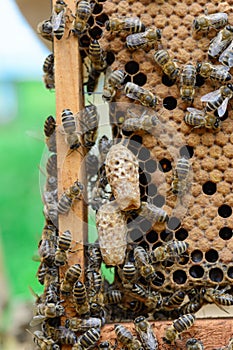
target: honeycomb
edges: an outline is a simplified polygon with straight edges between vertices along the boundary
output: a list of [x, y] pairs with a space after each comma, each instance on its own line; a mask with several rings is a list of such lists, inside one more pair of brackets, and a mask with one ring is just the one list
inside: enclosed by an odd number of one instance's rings
[[[156, 135], [143, 132], [122, 132], [121, 126], [127, 116], [126, 109], [135, 107], [135, 113], [139, 116], [144, 109], [136, 102], [126, 97], [122, 90], [117, 92], [114, 102], [109, 104], [109, 116], [114, 138], [119, 139], [123, 138], [128, 140], [128, 147], [137, 156], [139, 163], [139, 176], [141, 200], [148, 201], [166, 210], [169, 216], [168, 224], [151, 224], [139, 216], [135, 218], [128, 218], [128, 235], [129, 243], [138, 244], [151, 251], [165, 242], [174, 239], [188, 242], [189, 249], [177, 263], [171, 262], [164, 273], [164, 267], [162, 263], [158, 270], [160, 279], [153, 288], [177, 290], [179, 288], [185, 289], [198, 285], [213, 286], [230, 284], [233, 280], [233, 243], [232, 239], [233, 219], [232, 210], [233, 198], [231, 193], [233, 177], [232, 159], [233, 153], [233, 116], [230, 103], [222, 121], [220, 131], [213, 131], [205, 128], [195, 129], [185, 123], [184, 117], [187, 104], [180, 99], [179, 82], [171, 84], [162, 73], [161, 68], [156, 65], [153, 58], [154, 50], [146, 52], [141, 49], [130, 51], [125, 47], [126, 32], [112, 33], [105, 30], [104, 23], [112, 16], [138, 16], [146, 27], [154, 26], [162, 31], [162, 48], [168, 49], [180, 68], [185, 64], [208, 61], [207, 52], [210, 40], [214, 37], [216, 32], [212, 29], [206, 34], [200, 33], [192, 35], [192, 21], [207, 9], [208, 13], [227, 12], [229, 24], [233, 24], [233, 15], [231, 9], [233, 1], [214, 1], [208, 2], [200, 0], [194, 3], [189, 0], [179, 1], [158, 1], [152, 2], [148, 0], [134, 1], [114, 1], [94, 3], [93, 13], [89, 20], [89, 31], [80, 37], [81, 54], [84, 59], [87, 54], [87, 49], [92, 39], [98, 39], [101, 46], [107, 54], [108, 63], [113, 69], [123, 69], [126, 73], [125, 83], [130, 81], [152, 92], [159, 97], [159, 104], [156, 108], [157, 114], [163, 125], [163, 131]], [[173, 170], [177, 159], [184, 156], [189, 159], [191, 166], [190, 190], [180, 202], [169, 191], [172, 181]], [[215, 85], [209, 80], [205, 80], [198, 78], [195, 88], [194, 108], [203, 109], [200, 97], [219, 88], [220, 84]]]

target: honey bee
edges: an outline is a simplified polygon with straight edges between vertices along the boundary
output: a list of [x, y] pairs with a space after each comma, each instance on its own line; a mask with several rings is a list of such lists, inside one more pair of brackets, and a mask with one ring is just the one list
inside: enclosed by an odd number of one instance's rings
[[172, 294], [169, 296], [164, 298], [163, 303], [163, 308], [165, 308], [167, 310], [176, 308], [180, 307], [180, 306], [183, 302], [185, 297], [185, 293], [183, 291], [179, 290], [177, 291], [176, 291]]
[[77, 131], [76, 121], [72, 112], [70, 109], [64, 109], [62, 112], [61, 118], [63, 127], [65, 134], [65, 140], [68, 145], [72, 151], [73, 150], [78, 149], [81, 145]]
[[155, 271], [153, 266], [150, 263], [149, 255], [148, 254], [144, 248], [140, 246], [136, 246], [134, 250], [134, 257], [136, 266], [139, 271], [140, 275], [145, 278], [146, 281], [150, 281], [156, 279], [157, 275]]
[[113, 32], [117, 32], [126, 31], [131, 33], [131, 34], [143, 32], [145, 31], [145, 26], [138, 17], [124, 17], [120, 18], [114, 17], [116, 18], [112, 18], [105, 22], [105, 27], [107, 31]]
[[219, 58], [219, 62], [220, 62], [224, 65], [230, 67], [228, 68], [232, 68], [233, 66], [233, 40], [228, 47], [222, 52]]
[[115, 331], [118, 341], [124, 345], [128, 350], [143, 350], [143, 347], [140, 341], [135, 338], [132, 334], [127, 328], [120, 324], [116, 324], [114, 327]]
[[37, 30], [38, 34], [40, 34], [42, 38], [43, 38], [49, 41], [53, 41], [53, 28], [52, 24], [50, 20], [44, 20], [37, 25]]
[[179, 197], [181, 197], [184, 195], [188, 188], [187, 179], [189, 174], [190, 166], [188, 159], [187, 159], [184, 157], [177, 159], [177, 163], [174, 171], [172, 185], [172, 192]]
[[55, 253], [55, 260], [54, 262], [56, 266], [61, 266], [66, 264], [67, 260], [67, 258], [66, 251], [69, 250], [71, 243], [71, 232], [68, 230], [67, 229], [58, 239], [58, 248]]
[[45, 293], [45, 303], [57, 303], [58, 301], [58, 287], [57, 283], [51, 283], [46, 289], [44, 293]]
[[153, 46], [155, 44], [159, 41], [161, 40], [162, 34], [160, 29], [154, 28], [150, 28], [144, 31], [145, 32], [139, 33], [131, 34], [126, 37], [126, 46], [129, 50], [144, 49], [145, 51], [149, 51]]
[[231, 294], [227, 293], [224, 292], [228, 289], [229, 289], [229, 286], [228, 286], [221, 290], [216, 289], [218, 288], [201, 288], [200, 293], [201, 298], [208, 302], [209, 303], [214, 303], [221, 309], [226, 312], [228, 312], [223, 308], [221, 306], [221, 305], [225, 306], [229, 306], [233, 305], [233, 297]]
[[55, 341], [51, 338], [47, 338], [42, 331], [41, 331], [38, 330], [33, 333], [33, 341], [36, 346], [40, 349], [45, 350], [59, 350], [60, 348], [61, 347], [57, 344], [55, 344]]
[[129, 118], [124, 121], [122, 125], [122, 129], [125, 131], [141, 131], [141, 130], [151, 133], [156, 126], [158, 125], [159, 121], [158, 117], [154, 114], [154, 115], [149, 114], [148, 115], [146, 111], [138, 118]]
[[48, 303], [46, 304], [42, 303], [35, 305], [34, 306], [33, 311], [34, 315], [31, 321], [30, 322], [30, 326], [33, 327], [43, 322], [45, 319], [50, 318], [55, 318], [64, 315], [65, 309], [64, 311], [64, 307], [59, 304], [59, 302], [57, 303]]
[[109, 290], [109, 291], [105, 293], [104, 298], [104, 303], [107, 305], [112, 304], [116, 304], [121, 302], [122, 298], [122, 294], [120, 290]]
[[38, 249], [40, 257], [40, 261], [51, 267], [53, 265], [55, 257], [55, 245], [53, 241], [54, 240], [46, 239], [42, 239], [39, 243]]
[[205, 110], [199, 110], [195, 108], [192, 108], [188, 107], [187, 109], [188, 113], [185, 114], [184, 120], [186, 124], [193, 126], [193, 128], [200, 128], [204, 127], [208, 129], [217, 130], [219, 130], [221, 123], [220, 118], [217, 117], [213, 115], [209, 114], [206, 113]]
[[55, 328], [53, 337], [54, 337], [55, 340], [61, 344], [63, 344], [72, 345], [76, 343], [78, 339], [77, 338], [76, 334], [70, 329], [63, 326], [59, 326]]
[[180, 91], [181, 99], [186, 102], [191, 104], [193, 101], [195, 92], [196, 76], [196, 69], [194, 65], [190, 64], [187, 64], [183, 66], [180, 76]]
[[95, 40], [92, 40], [89, 46], [89, 52], [88, 56], [92, 64], [92, 66], [95, 70], [99, 72], [103, 72], [107, 67], [107, 65], [106, 56], [101, 47], [98, 41], [99, 40], [93, 39]]
[[92, 13], [92, 10], [90, 2], [87, 0], [82, 0], [76, 3], [76, 9], [75, 18], [73, 24], [73, 29], [71, 30], [74, 35], [79, 35], [86, 31], [88, 27], [89, 26], [87, 22], [90, 17]]
[[189, 350], [204, 350], [204, 346], [202, 342], [201, 341], [194, 338], [191, 338], [186, 341], [186, 349]]
[[213, 28], [217, 30], [223, 27], [227, 24], [228, 20], [228, 15], [225, 13], [218, 12], [220, 13], [209, 14], [211, 15], [205, 14], [200, 16], [195, 19], [194, 19], [192, 27], [194, 32], [196, 33], [202, 31], [200, 32], [205, 32], [209, 31], [210, 28]]
[[67, 5], [64, 1], [60, 0], [57, 0], [53, 7], [52, 15], [51, 18], [51, 22], [53, 29], [53, 33], [58, 40], [59, 40], [63, 37], [65, 29], [65, 13]]
[[104, 101], [111, 102], [113, 99], [116, 93], [116, 90], [121, 88], [122, 85], [124, 81], [126, 73], [122, 70], [118, 69], [118, 70], [111, 71], [110, 73], [106, 72], [106, 79], [104, 84], [102, 98]]
[[185, 252], [188, 248], [188, 243], [184, 241], [178, 241], [175, 240], [168, 242], [158, 247], [151, 251], [150, 256], [152, 260], [153, 263], [159, 262], [161, 261], [173, 259], [178, 257]]
[[57, 155], [55, 154], [51, 154], [53, 155], [50, 155], [47, 161], [46, 166], [46, 171], [48, 175], [56, 177], [57, 175]]
[[168, 215], [165, 210], [164, 210], [161, 208], [155, 206], [154, 204], [146, 202], [141, 202], [141, 206], [136, 212], [141, 216], [145, 218], [149, 221], [154, 224], [156, 222], [160, 223], [164, 223], [168, 221], [169, 219]]
[[76, 317], [66, 319], [65, 326], [75, 332], [85, 332], [89, 329], [92, 328], [96, 328], [100, 329], [102, 326], [102, 321], [100, 318], [92, 317], [85, 319], [78, 318]]
[[98, 246], [94, 244], [90, 244], [87, 248], [87, 269], [92, 270], [99, 271], [101, 266], [102, 261], [102, 257], [101, 252], [99, 246]]
[[52, 90], [50, 89], [55, 89], [55, 79], [54, 74], [50, 73], [47, 73], [43, 75], [43, 81], [46, 89]]
[[44, 124], [44, 127], [45, 141], [49, 151], [52, 152], [56, 152], [56, 131], [55, 133], [56, 127], [56, 122], [53, 116], [51, 115], [47, 117]]
[[202, 63], [198, 63], [196, 69], [197, 73], [204, 78], [209, 78], [214, 81], [218, 81], [223, 83], [232, 79], [232, 77], [230, 73], [228, 72], [230, 68], [225, 66], [219, 65], [214, 65], [208, 62], [204, 62]]
[[131, 82], [127, 82], [124, 88], [124, 89], [126, 96], [132, 99], [137, 100], [144, 106], [149, 107], [155, 107], [158, 103], [158, 98], [151, 92], [150, 91], [143, 88], [134, 83]]
[[100, 337], [100, 329], [96, 328], [90, 328], [83, 334], [79, 337], [77, 342], [72, 348], [72, 350], [88, 350], [96, 345]]
[[44, 62], [43, 65], [43, 72], [46, 73], [54, 74], [54, 54], [52, 53], [50, 54], [46, 57]]
[[99, 140], [98, 144], [98, 148], [100, 157], [100, 163], [103, 164], [105, 162], [106, 156], [108, 152], [112, 145], [112, 140], [109, 140], [107, 136], [105, 135], [103, 135]]
[[162, 49], [155, 52], [154, 57], [155, 62], [160, 66], [163, 72], [171, 81], [175, 81], [179, 74], [179, 69], [177, 65], [173, 59], [170, 56], [169, 52], [166, 50], [165, 50]]
[[149, 322], [146, 320], [144, 316], [140, 316], [134, 319], [134, 323], [136, 331], [138, 334], [141, 341], [142, 345], [145, 350], [157, 350], [158, 348], [158, 342], [156, 337]]
[[229, 100], [233, 97], [233, 85], [231, 84], [226, 84], [228, 85], [221, 86], [219, 89], [209, 93], [201, 97], [201, 101], [206, 103], [206, 107], [205, 107], [207, 112], [212, 111], [217, 111], [220, 118], [225, 114]]
[[87, 87], [87, 92], [89, 95], [93, 93], [95, 90], [97, 86], [99, 77], [100, 77], [101, 72], [97, 70], [93, 67], [91, 65], [90, 71], [89, 69], [88, 79], [86, 83], [85, 84]]
[[84, 110], [79, 113], [79, 120], [82, 137], [83, 138], [82, 143], [83, 146], [89, 149], [94, 145], [97, 138], [97, 134], [99, 119], [99, 114], [98, 114], [96, 106], [92, 104], [85, 106]]
[[81, 271], [82, 272], [80, 264], [74, 264], [68, 268], [65, 274], [63, 281], [61, 282], [61, 286], [60, 288], [62, 293], [66, 294], [71, 292], [73, 288], [73, 284], [78, 280], [81, 275]]
[[90, 311], [90, 306], [88, 301], [86, 288], [84, 284], [80, 281], [79, 280], [75, 282], [73, 288], [73, 295], [76, 306], [76, 312], [80, 315], [88, 314]]
[[233, 38], [233, 26], [227, 25], [218, 33], [216, 37], [213, 38], [210, 44], [208, 51], [208, 56], [211, 58], [215, 58], [221, 54], [227, 47], [231, 42]]
[[176, 340], [180, 337], [180, 334], [192, 326], [195, 320], [195, 315], [191, 314], [187, 314], [180, 316], [178, 319], [174, 320], [172, 326], [167, 327], [166, 331], [165, 332], [165, 337], [162, 339], [168, 344], [174, 344]]
[[99, 350], [114, 350], [115, 348], [116, 347], [112, 347], [111, 343], [108, 342], [108, 341], [104, 341], [100, 343], [98, 347]]
[[200, 310], [203, 305], [203, 301], [202, 301], [199, 299], [195, 300], [192, 300], [186, 303], [179, 308], [179, 312], [180, 314], [195, 313]]
[[81, 199], [81, 196], [83, 192], [84, 188], [84, 187], [79, 181], [75, 181], [74, 184], [69, 187], [62, 195], [59, 200], [58, 205], [58, 213], [63, 214], [67, 214], [70, 209], [75, 199], [76, 200]]
[[127, 289], [132, 287], [134, 282], [138, 279], [138, 273], [136, 268], [133, 262], [128, 261], [123, 265], [122, 270], [118, 265], [118, 273], [121, 279], [124, 288], [128, 288]]

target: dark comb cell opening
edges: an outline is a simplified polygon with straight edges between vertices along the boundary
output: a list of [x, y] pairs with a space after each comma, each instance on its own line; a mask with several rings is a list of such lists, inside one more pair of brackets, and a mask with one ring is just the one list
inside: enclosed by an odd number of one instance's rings
[[188, 236], [188, 231], [186, 229], [182, 228], [178, 229], [175, 233], [175, 238], [180, 241], [181, 241], [185, 240]]
[[159, 271], [157, 271], [156, 274], [157, 274], [157, 278], [152, 281], [152, 283], [154, 286], [161, 287], [163, 284], [165, 280], [165, 278], [163, 274]]
[[145, 85], [147, 81], [147, 79], [146, 75], [140, 72], [133, 77], [133, 82], [138, 85], [141, 86]]
[[231, 239], [233, 234], [233, 230], [231, 228], [227, 227], [224, 227], [219, 230], [219, 234], [220, 238], [224, 239], [222, 240], [227, 240]]
[[231, 216], [232, 212], [232, 208], [228, 205], [225, 204], [221, 206], [218, 209], [218, 213], [221, 217], [226, 218], [230, 216]]
[[[90, 29], [94, 24], [94, 20], [93, 16], [90, 16], [87, 23], [88, 23]], [[89, 31], [89, 33], [90, 33], [90, 32]]]
[[139, 64], [137, 62], [133, 61], [128, 61], [130, 62], [126, 63], [125, 67], [125, 71], [129, 74], [132, 75], [136, 74], [139, 70]]
[[221, 282], [223, 279], [223, 271], [219, 268], [212, 268], [211, 270], [210, 268], [209, 274], [209, 278], [214, 282]]
[[131, 79], [130, 75], [127, 74], [124, 79], [123, 85], [124, 85], [128, 82], [131, 82]]
[[93, 8], [92, 13], [93, 14], [100, 14], [102, 12], [103, 8], [103, 6], [101, 4], [97, 3], [96, 3]]
[[159, 163], [158, 167], [160, 171], [165, 172], [169, 172], [172, 168], [171, 161], [165, 158], [164, 158], [160, 160]]
[[174, 85], [175, 81], [174, 79], [170, 79], [167, 75], [163, 74], [162, 78], [162, 82], [165, 86], [169, 87], [173, 85]]
[[81, 35], [79, 39], [79, 44], [80, 48], [84, 48], [89, 47], [90, 43], [90, 37], [87, 35]]
[[188, 263], [189, 259], [189, 255], [187, 253], [183, 253], [185, 254], [180, 255], [179, 260], [179, 264], [182, 265], [186, 265]]
[[195, 86], [200, 87], [203, 85], [204, 85], [205, 81], [205, 79], [201, 76], [198, 74], [196, 76], [196, 82]]
[[205, 257], [208, 262], [216, 262], [218, 260], [219, 256], [217, 251], [213, 249], [211, 249], [205, 253]]
[[115, 60], [115, 56], [113, 52], [111, 51], [107, 51], [106, 54], [106, 60], [108, 65], [111, 65]]
[[208, 195], [212, 195], [216, 192], [217, 188], [216, 183], [215, 183], [211, 181], [207, 181], [207, 182], [203, 184], [202, 189], [204, 193]]
[[176, 98], [175, 98], [172, 96], [166, 96], [168, 97], [164, 98], [163, 103], [163, 107], [167, 109], [167, 110], [171, 110], [175, 109], [177, 105], [177, 101]]
[[101, 28], [97, 26], [95, 26], [89, 30], [89, 32], [90, 36], [94, 39], [98, 39], [97, 40], [101, 38], [102, 34], [103, 33]]
[[[226, 120], [228, 117], [228, 111], [226, 111], [224, 115], [220, 118], [222, 122], [223, 121]], [[218, 117], [219, 117], [217, 109], [214, 113], [215, 116]]]
[[200, 262], [203, 258], [203, 254], [202, 251], [201, 251], [197, 249], [193, 251], [192, 251], [191, 255], [191, 259], [192, 261], [198, 263], [196, 262]]
[[152, 225], [151, 226], [151, 222], [145, 219], [141, 221], [139, 225], [142, 232], [145, 233], [149, 230], [150, 230]]
[[202, 278], [204, 274], [204, 269], [199, 265], [195, 265], [193, 266], [189, 269], [189, 273], [191, 277], [196, 278]]
[[146, 190], [147, 195], [151, 197], [155, 196], [157, 193], [157, 188], [155, 184], [151, 183], [152, 184], [149, 184]]
[[153, 243], [157, 242], [158, 239], [158, 235], [156, 231], [152, 230], [150, 231], [146, 234], [146, 238], [149, 243]]
[[149, 248], [149, 245], [144, 241], [139, 245], [142, 246], [147, 252]]
[[134, 146], [140, 148], [142, 143], [142, 137], [138, 135], [134, 135], [129, 139], [132, 141], [134, 141]]
[[150, 151], [146, 148], [144, 147], [143, 146], [139, 152], [138, 157], [140, 160], [145, 160], [143, 161], [150, 159]]
[[96, 16], [95, 21], [97, 22], [95, 23], [101, 26], [103, 26], [105, 22], [109, 19], [107, 15], [104, 13], [100, 14], [102, 15]]
[[173, 232], [168, 230], [164, 230], [160, 233], [160, 237], [162, 241], [167, 242], [173, 239]]
[[186, 145], [180, 148], [180, 152], [179, 152], [181, 157], [186, 157], [188, 159], [192, 157], [194, 153], [193, 147], [191, 146]]
[[145, 167], [146, 171], [148, 171], [150, 173], [154, 173], [156, 171], [157, 165], [156, 161], [152, 159], [148, 160], [145, 162]]
[[185, 283], [187, 279], [187, 275], [186, 275], [185, 271], [181, 270], [176, 270], [173, 274], [173, 281], [178, 284], [183, 284]]
[[161, 208], [165, 203], [165, 197], [161, 195], [159, 195], [155, 196], [152, 200], [153, 204], [158, 207]]
[[167, 227], [171, 230], [176, 230], [179, 226], [180, 228], [181, 223], [179, 219], [175, 217], [171, 217], [168, 222], [167, 225]]
[[232, 266], [228, 268], [227, 272], [227, 276], [232, 279], [233, 279], [233, 266]]

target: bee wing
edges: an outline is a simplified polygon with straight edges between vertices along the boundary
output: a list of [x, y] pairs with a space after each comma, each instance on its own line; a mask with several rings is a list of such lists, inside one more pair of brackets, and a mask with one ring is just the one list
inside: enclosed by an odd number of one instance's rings
[[146, 348], [152, 350], [157, 350], [158, 348], [158, 343], [156, 338], [151, 328], [149, 326], [145, 332], [143, 331], [139, 328], [137, 330], [139, 336], [141, 340], [142, 344], [146, 344]]
[[204, 102], [212, 102], [216, 100], [216, 97], [217, 99], [220, 95], [221, 97], [220, 89], [213, 91], [201, 97], [201, 101]]
[[111, 67], [109, 66], [108, 66], [105, 72], [104, 85], [104, 86], [108, 86], [108, 80], [110, 75], [113, 71]]
[[57, 14], [57, 13], [53, 11], [51, 19], [51, 23], [54, 31], [56, 31], [59, 27], [61, 23], [63, 17], [64, 11], [64, 10], [62, 11]]
[[204, 116], [205, 114], [204, 110], [200, 110], [195, 108], [189, 107], [187, 107], [187, 111], [191, 113], [197, 114], [201, 116]]
[[230, 98], [225, 98], [223, 102], [218, 109], [218, 113], [219, 117], [221, 117], [225, 114], [227, 107], [229, 99]]
[[37, 326], [43, 322], [46, 318], [45, 316], [41, 315], [37, 315], [33, 317], [29, 324], [30, 324], [31, 327], [33, 327]]
[[222, 65], [215, 65], [215, 68], [220, 72], [226, 72], [227, 70], [227, 73], [230, 69], [230, 67]]
[[233, 40], [230, 45], [223, 51], [219, 58], [219, 62], [223, 63], [221, 64], [227, 64], [223, 61], [225, 60], [225, 56], [228, 55], [228, 64], [229, 68], [233, 67]]
[[224, 19], [226, 22], [228, 19], [228, 15], [225, 13], [220, 12], [218, 13], [211, 14], [206, 16], [210, 21], [213, 24], [217, 22], [220, 22], [218, 21]]

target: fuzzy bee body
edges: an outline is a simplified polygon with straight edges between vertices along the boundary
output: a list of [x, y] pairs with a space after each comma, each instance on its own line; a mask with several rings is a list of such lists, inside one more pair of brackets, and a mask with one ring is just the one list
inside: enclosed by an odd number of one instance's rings
[[72, 112], [70, 109], [64, 109], [62, 112], [61, 118], [63, 127], [65, 134], [65, 138], [66, 142], [70, 148], [71, 149], [73, 150], [79, 148], [81, 145], [77, 131], [76, 121]]
[[185, 115], [184, 119], [185, 123], [191, 126], [193, 126], [193, 128], [201, 128], [203, 127], [214, 130], [218, 130], [220, 128], [221, 122], [219, 118], [211, 114], [207, 114], [205, 110], [200, 110], [193, 108], [188, 107], [187, 110], [188, 111]]
[[134, 318], [134, 323], [136, 331], [138, 334], [141, 341], [142, 345], [145, 350], [157, 350], [158, 348], [158, 342], [156, 337], [151, 327], [150, 323], [146, 320], [144, 316], [140, 316], [135, 319]]
[[64, 192], [60, 198], [58, 204], [58, 212], [61, 214], [67, 214], [70, 209], [74, 201], [75, 200], [80, 199], [84, 188], [83, 186], [79, 181], [75, 181], [73, 185]]
[[155, 271], [153, 266], [150, 263], [148, 254], [144, 248], [140, 246], [136, 246], [134, 250], [134, 257], [137, 269], [138, 269], [142, 277], [143, 277], [148, 281], [150, 281], [156, 279], [157, 275]]
[[62, 293], [67, 294], [65, 293], [69, 293], [72, 291], [73, 285], [79, 278], [82, 272], [81, 267], [79, 264], [73, 264], [75, 265], [71, 265], [66, 271], [63, 281], [61, 282], [61, 286], [60, 288]]
[[212, 111], [214, 111], [213, 112], [217, 110], [219, 118], [223, 117], [227, 109], [228, 104], [229, 100], [233, 97], [233, 86], [232, 84], [228, 84], [220, 87], [220, 89], [216, 90], [205, 95], [201, 97], [201, 101], [206, 103], [206, 110], [207, 112]]
[[191, 64], [187, 64], [183, 66], [180, 76], [180, 91], [181, 99], [186, 102], [191, 104], [193, 101], [195, 92], [196, 76], [196, 68]]
[[107, 31], [114, 32], [126, 31], [132, 34], [142, 32], [146, 31], [145, 30], [145, 26], [138, 17], [128, 17], [121, 18], [113, 17], [111, 18], [105, 22], [105, 27]]
[[168, 221], [169, 218], [168, 215], [165, 210], [147, 202], [142, 202], [141, 205], [140, 209], [138, 210], [137, 211], [138, 214], [154, 224], [156, 222], [160, 223], [164, 223]]
[[124, 89], [126, 96], [132, 99], [137, 100], [144, 106], [149, 107], [154, 107], [158, 104], [158, 100], [156, 96], [151, 92], [150, 91], [143, 88], [134, 83], [128, 82], [127, 82]]
[[174, 80], [178, 77], [179, 73], [179, 69], [176, 63], [171, 59], [170, 55], [167, 50], [163, 50], [163, 49], [155, 52], [154, 57], [155, 62], [160, 66], [163, 72], [169, 79]]
[[187, 314], [180, 316], [178, 319], [174, 320], [172, 326], [167, 327], [167, 328], [165, 332], [165, 337], [162, 339], [168, 344], [174, 344], [177, 338], [178, 339], [180, 335], [180, 334], [192, 326], [195, 320], [195, 316], [192, 314]]
[[219, 56], [227, 47], [231, 42], [233, 38], [233, 26], [227, 25], [217, 34], [217, 36], [213, 38], [210, 44], [208, 51], [208, 56], [211, 58], [215, 58]]
[[99, 117], [96, 106], [92, 104], [91, 104], [87, 106], [86, 105], [83, 111], [79, 114], [79, 121], [82, 137], [82, 145], [87, 148], [89, 149], [94, 145], [97, 138], [97, 134], [99, 119]]
[[122, 70], [119, 69], [114, 71], [108, 74], [106, 71], [106, 81], [104, 85], [102, 97], [104, 101], [110, 102], [114, 98], [117, 89], [121, 88], [122, 85], [124, 81], [125, 76], [125, 72]]
[[194, 19], [192, 27], [193, 29], [196, 33], [202, 31], [202, 32], [206, 32], [211, 28], [213, 28], [217, 30], [223, 27], [227, 24], [228, 20], [228, 15], [225, 13], [218, 12], [220, 13], [208, 14], [202, 15]]
[[88, 350], [93, 347], [95, 346], [95, 345], [98, 341], [100, 337], [100, 329], [94, 328], [90, 328], [82, 335], [78, 338], [77, 345], [73, 346], [72, 350]]
[[144, 31], [146, 32], [131, 34], [126, 37], [126, 47], [130, 50], [143, 49], [147, 51], [147, 50], [152, 48], [154, 44], [161, 40], [161, 29], [156, 29], [150, 28], [146, 30]]
[[74, 35], [79, 35], [86, 31], [88, 27], [88, 20], [90, 17], [92, 13], [92, 10], [90, 2], [87, 0], [82, 0], [78, 2], [77, 1], [75, 17], [73, 24], [73, 29], [70, 31], [72, 31]]
[[204, 346], [202, 342], [201, 341], [194, 338], [191, 338], [186, 341], [186, 349], [189, 350], [204, 350]]
[[228, 47], [222, 52], [219, 58], [219, 62], [220, 62], [224, 65], [230, 68], [232, 68], [233, 66], [233, 40]]
[[205, 63], [198, 63], [197, 66], [197, 73], [204, 78], [209, 78], [214, 81], [218, 81], [222, 83], [223, 83], [232, 79], [232, 77], [230, 73], [229, 72], [229, 67], [224, 66], [220, 65], [214, 65], [208, 62], [203, 62]]
[[142, 350], [143, 348], [141, 342], [137, 340], [127, 328], [119, 324], [117, 324], [113, 327], [115, 328], [115, 332], [119, 341], [120, 342], [129, 350]]
[[122, 129], [125, 131], [138, 131], [142, 130], [150, 133], [151, 132], [152, 132], [154, 128], [158, 125], [159, 121], [157, 116], [155, 115], [150, 115], [146, 113], [144, 113], [138, 118], [130, 118], [125, 120], [122, 125]]
[[80, 315], [88, 314], [90, 310], [90, 306], [88, 301], [86, 288], [84, 284], [80, 281], [79, 280], [75, 282], [73, 288], [73, 295], [76, 306], [76, 312]]
[[178, 257], [186, 251], [188, 247], [188, 243], [187, 243], [183, 241], [178, 241], [174, 240], [172, 241], [167, 243], [156, 248], [151, 252], [150, 256], [154, 264], [155, 263], [161, 261], [172, 259]]

